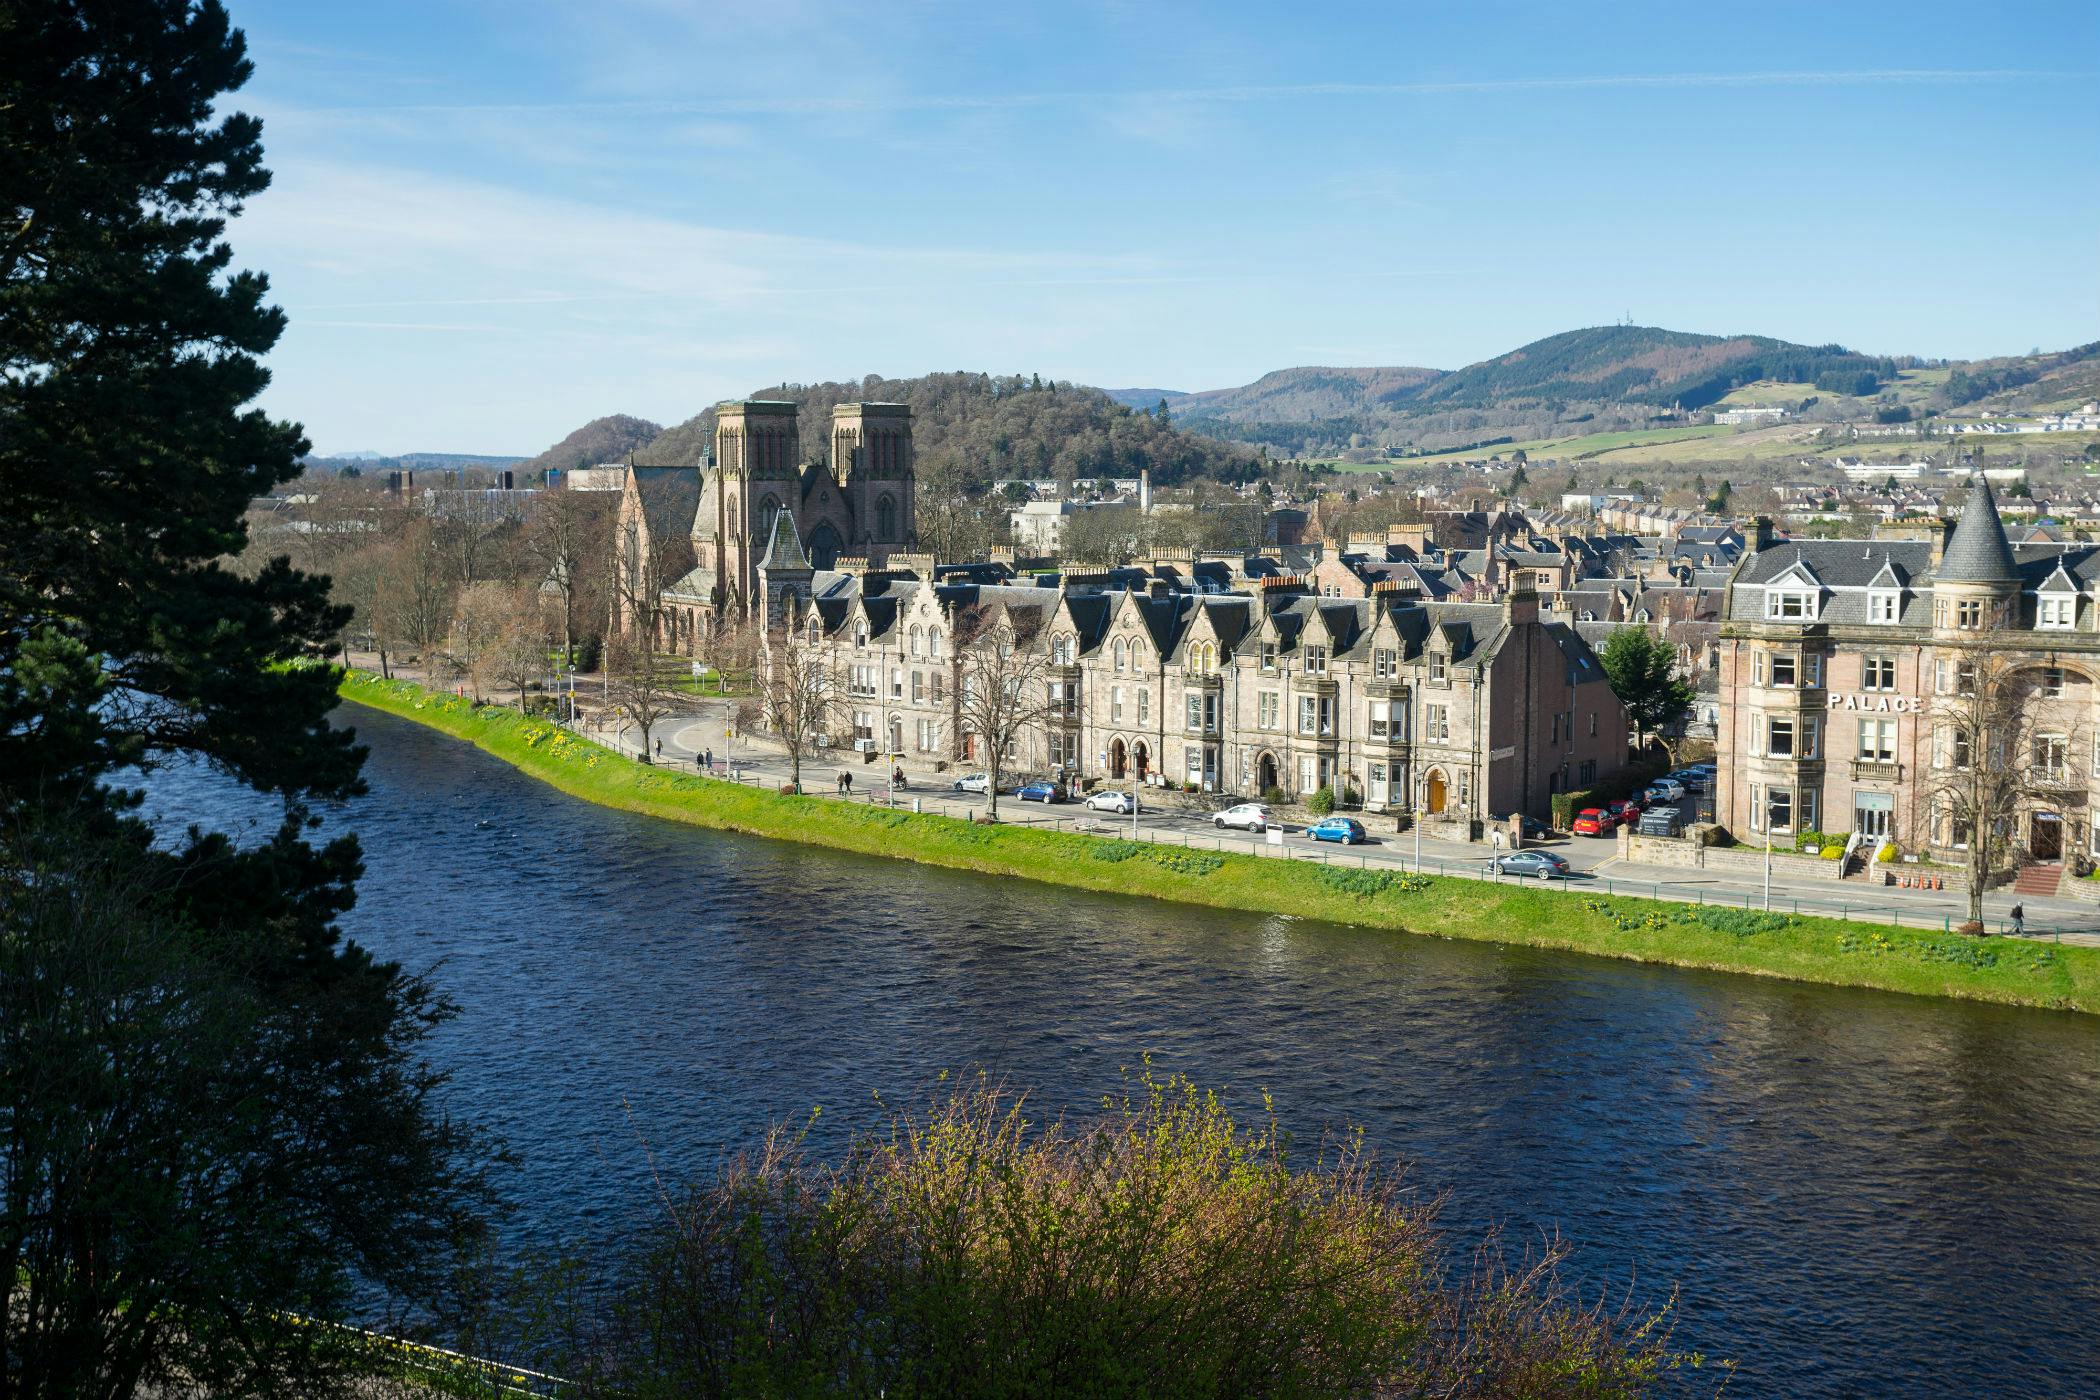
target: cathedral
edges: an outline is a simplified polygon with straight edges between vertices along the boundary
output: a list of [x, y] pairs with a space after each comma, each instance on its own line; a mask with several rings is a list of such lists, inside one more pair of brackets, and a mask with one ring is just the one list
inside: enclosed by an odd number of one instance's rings
[[[879, 567], [890, 556], [909, 551], [915, 540], [915, 481], [911, 409], [895, 403], [844, 403], [832, 410], [829, 464], [802, 461], [795, 402], [750, 400], [718, 405], [713, 463], [691, 467], [630, 467], [617, 520], [622, 587], [629, 597], [660, 590], [663, 642], [670, 650], [691, 652], [694, 642], [719, 623], [759, 616], [777, 620], [787, 598], [807, 598], [811, 575], [849, 558]], [[617, 607], [616, 629], [623, 631], [633, 606]]]

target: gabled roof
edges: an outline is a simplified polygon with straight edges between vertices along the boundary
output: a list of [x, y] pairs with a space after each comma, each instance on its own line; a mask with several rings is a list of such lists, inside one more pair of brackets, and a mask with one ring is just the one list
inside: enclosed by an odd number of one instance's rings
[[678, 540], [689, 538], [694, 526], [701, 492], [700, 470], [693, 467], [629, 467], [652, 543], [659, 548]]
[[1972, 484], [1940, 565], [1933, 572], [1937, 579], [1950, 582], [2011, 583], [2018, 580], [2012, 552], [1988, 479], [1978, 477]]

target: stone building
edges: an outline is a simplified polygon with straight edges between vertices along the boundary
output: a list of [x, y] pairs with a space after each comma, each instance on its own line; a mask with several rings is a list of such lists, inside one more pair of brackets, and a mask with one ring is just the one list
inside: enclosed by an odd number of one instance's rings
[[[712, 465], [628, 468], [615, 529], [624, 592], [650, 597], [664, 647], [683, 652], [720, 622], [764, 615], [777, 620], [788, 591], [765, 595], [761, 569], [776, 540], [792, 541], [809, 570], [828, 569], [845, 556], [879, 563], [909, 549], [915, 540], [915, 470], [911, 410], [906, 404], [842, 403], [833, 408], [828, 465], [801, 460], [796, 404], [785, 401], [754, 400], [719, 404]], [[616, 608], [615, 629], [624, 632], [639, 610]], [[784, 535], [775, 528], [783, 517], [789, 524]]]
[[1812, 829], [1890, 838], [1904, 849], [1956, 860], [1972, 837], [1945, 795], [1945, 776], [1975, 760], [1953, 736], [1953, 723], [1981, 673], [2017, 676], [2029, 751], [1995, 758], [2018, 766], [2026, 784], [2005, 837], [2014, 860], [2053, 864], [2075, 850], [2100, 851], [2091, 813], [2100, 778], [2100, 626], [2095, 626], [2100, 548], [2051, 542], [2011, 546], [1988, 482], [1972, 482], [1960, 516], [1925, 539], [1777, 541], [1764, 521], [1731, 580], [1721, 626], [1717, 815], [1734, 832], [1751, 837]]
[[1596, 782], [1624, 764], [1628, 721], [1590, 649], [1567, 623], [1540, 619], [1536, 595], [1520, 591], [1497, 605], [1441, 604], [1385, 592], [1360, 600], [1308, 594], [1302, 579], [1257, 580], [1246, 592], [1218, 594], [1099, 587], [1072, 577], [1037, 586], [929, 583], [891, 571], [814, 575], [811, 607], [794, 621], [838, 680], [841, 740], [864, 751], [900, 753], [909, 761], [974, 765], [984, 759], [961, 704], [971, 642], [1002, 622], [1043, 652], [1047, 718], [1014, 754], [1012, 771], [1181, 785], [1223, 794], [1257, 796], [1274, 787], [1298, 795], [1326, 787], [1373, 810], [1412, 810], [1452, 819], [1520, 811], [1545, 818], [1555, 792]]

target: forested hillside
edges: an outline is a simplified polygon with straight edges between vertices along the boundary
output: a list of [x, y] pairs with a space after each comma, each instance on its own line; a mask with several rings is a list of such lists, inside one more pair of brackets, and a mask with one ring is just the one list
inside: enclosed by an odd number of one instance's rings
[[1189, 427], [1275, 448], [1284, 454], [1314, 453], [1373, 442], [1436, 442], [1449, 445], [1514, 433], [1535, 434], [1574, 422], [1637, 427], [1655, 415], [1706, 408], [1740, 386], [1766, 379], [1805, 384], [1833, 395], [1870, 395], [1915, 360], [1865, 356], [1835, 345], [1813, 347], [1761, 336], [1721, 337], [1620, 324], [1561, 333], [1460, 370], [1306, 367], [1273, 372], [1244, 387], [1167, 396], [1169, 409]]
[[567, 435], [558, 443], [518, 467], [520, 480], [528, 481], [548, 469], [563, 470], [622, 461], [629, 452], [637, 450], [659, 437], [665, 431], [660, 424], [627, 415], [615, 414], [593, 420]]
[[[1255, 451], [1181, 430], [1171, 421], [1118, 404], [1100, 390], [1031, 378], [952, 372], [905, 379], [870, 376], [860, 381], [766, 387], [747, 397], [796, 401], [804, 455], [809, 460], [828, 461], [830, 412], [838, 402], [900, 401], [913, 407], [919, 477], [963, 491], [981, 490], [994, 479], [1018, 477], [1076, 480], [1133, 476], [1146, 467], [1160, 486], [1191, 479], [1248, 480], [1260, 472]], [[638, 460], [656, 464], [692, 464], [712, 441], [715, 415], [712, 408], [663, 433], [638, 452]]]

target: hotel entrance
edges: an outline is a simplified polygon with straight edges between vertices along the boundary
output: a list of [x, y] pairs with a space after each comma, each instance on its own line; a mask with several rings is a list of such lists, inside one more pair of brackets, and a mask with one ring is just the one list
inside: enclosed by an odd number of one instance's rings
[[2028, 845], [2030, 857], [2034, 862], [2049, 864], [2061, 862], [2063, 854], [2063, 823], [2061, 813], [2038, 810], [2030, 814]]
[[1893, 794], [1860, 792], [1855, 794], [1853, 831], [1861, 836], [1876, 840], [1892, 836]]

